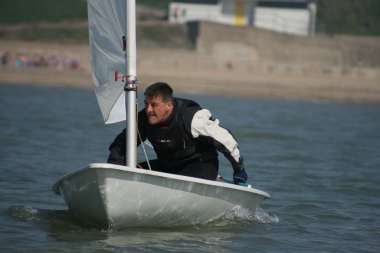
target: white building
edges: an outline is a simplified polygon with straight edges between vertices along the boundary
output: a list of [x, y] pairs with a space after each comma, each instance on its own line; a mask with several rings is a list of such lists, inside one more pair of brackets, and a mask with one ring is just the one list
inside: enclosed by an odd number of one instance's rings
[[307, 36], [314, 35], [316, 16], [316, 5], [315, 0], [173, 0], [169, 6], [169, 22], [185, 23], [189, 21], [196, 21], [205, 20], [220, 23], [239, 26], [244, 26], [251, 25], [256, 27], [284, 33]]

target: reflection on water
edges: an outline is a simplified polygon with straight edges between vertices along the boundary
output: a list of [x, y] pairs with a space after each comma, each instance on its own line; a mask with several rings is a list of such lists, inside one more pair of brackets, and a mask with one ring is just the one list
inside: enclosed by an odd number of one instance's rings
[[34, 222], [40, 224], [44, 226], [46, 225], [50, 228], [57, 228], [57, 230], [69, 231], [84, 230], [91, 230], [92, 226], [87, 224], [83, 222], [74, 215], [68, 210], [51, 210], [45, 209], [35, 208], [28, 206], [24, 206], [14, 205], [9, 207], [6, 211], [6, 213], [15, 218], [21, 221], [26, 222]]
[[[154, 250], [165, 251], [172, 251], [173, 243], [178, 242], [176, 251], [185, 252], [197, 252], [201, 251], [214, 252], [222, 252], [221, 247], [233, 244], [229, 238], [235, 237], [236, 231], [257, 223], [265, 223], [278, 222], [278, 218], [269, 214], [263, 210], [259, 208], [256, 213], [247, 212], [241, 208], [231, 212], [220, 218], [210, 223], [180, 228], [130, 228], [117, 231], [115, 230], [103, 230], [84, 223], [73, 215], [69, 210], [51, 210], [34, 208], [27, 206], [21, 206], [15, 205], [7, 208], [6, 213], [16, 219], [25, 222], [31, 222], [43, 227], [47, 231], [48, 236], [60, 242], [80, 243], [81, 244], [88, 242], [97, 242], [95, 247], [90, 250], [96, 250], [107, 249], [111, 246], [121, 249], [129, 248], [144, 247], [144, 251]], [[84, 250], [87, 248], [82, 248], [79, 250]]]
[[[6, 213], [19, 220], [25, 222], [34, 222], [42, 224], [49, 224], [53, 229], [56, 224], [58, 229], [64, 229], [72, 231], [92, 230], [107, 231], [86, 223], [79, 219], [68, 210], [52, 210], [35, 208], [28, 206], [12, 205], [6, 211]], [[223, 216], [208, 223], [189, 226], [188, 227], [196, 228], [201, 230], [205, 229], [223, 227], [223, 228], [238, 227], [257, 222], [264, 223], [278, 222], [279, 221], [276, 215], [270, 215], [264, 210], [260, 208], [254, 213], [243, 208], [238, 207]], [[62, 224], [71, 225], [67, 227], [59, 226], [60, 222]], [[117, 230], [110, 229], [109, 232], [114, 232]], [[122, 229], [121, 231], [126, 229]]]

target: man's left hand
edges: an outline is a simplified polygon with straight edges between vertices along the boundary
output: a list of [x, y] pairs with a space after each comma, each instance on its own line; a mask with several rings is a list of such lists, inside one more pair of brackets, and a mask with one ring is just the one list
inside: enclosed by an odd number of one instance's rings
[[242, 169], [242, 170], [238, 172], [234, 172], [233, 174], [234, 184], [238, 184], [239, 182], [244, 183], [246, 183], [248, 178], [248, 176], [246, 172], [245, 173], [245, 169]]

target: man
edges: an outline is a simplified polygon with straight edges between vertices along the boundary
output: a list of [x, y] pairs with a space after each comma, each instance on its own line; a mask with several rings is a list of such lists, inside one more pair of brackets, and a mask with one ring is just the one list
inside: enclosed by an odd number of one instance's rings
[[[230, 161], [234, 171], [233, 176], [235, 184], [247, 182], [247, 175], [244, 168], [243, 162], [243, 158], [240, 154], [237, 142], [229, 131], [219, 125], [219, 121], [212, 119], [211, 113], [206, 109], [202, 109], [196, 102], [189, 100], [177, 98], [173, 98], [173, 89], [167, 84], [160, 81], [149, 86], [144, 93], [145, 108], [138, 113], [138, 128], [141, 138], [138, 138], [138, 145], [143, 141], [148, 140], [152, 144], [158, 159], [150, 160], [149, 163], [145, 162], [139, 164], [143, 169], [148, 169], [150, 164], [151, 170], [193, 177], [211, 180], [216, 180], [218, 173], [219, 163], [217, 150], [222, 153]], [[124, 129], [115, 139], [109, 148], [110, 152], [108, 163], [125, 165], [126, 143], [126, 130]]]

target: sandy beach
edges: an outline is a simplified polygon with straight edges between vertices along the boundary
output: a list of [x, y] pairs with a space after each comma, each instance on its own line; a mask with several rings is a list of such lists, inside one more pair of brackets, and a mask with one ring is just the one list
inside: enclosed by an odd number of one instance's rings
[[[380, 103], [380, 71], [376, 69], [355, 69], [345, 70], [333, 68], [320, 68], [300, 66], [286, 66], [274, 63], [265, 63], [259, 62], [255, 63], [256, 68], [238, 67], [234, 66], [245, 66], [252, 63], [241, 61], [233, 61], [233, 66], [218, 64], [218, 59], [206, 58], [194, 52], [179, 50], [149, 49], [139, 48], [138, 53], [137, 73], [139, 90], [144, 90], [149, 84], [159, 81], [168, 82], [176, 92], [182, 93], [205, 94], [223, 96], [236, 96], [258, 98], [300, 99], [366, 103]], [[68, 46], [53, 45], [38, 43], [32, 44], [16, 42], [0, 42], [0, 53], [7, 51], [15, 53], [22, 51], [30, 53], [38, 52], [48, 55], [55, 53], [62, 57], [79, 57], [81, 61], [81, 71], [43, 67], [24, 67], [17, 68], [12, 65], [0, 66], [0, 84], [9, 84], [64, 86], [87, 88], [93, 88], [88, 48], [86, 45]]]

